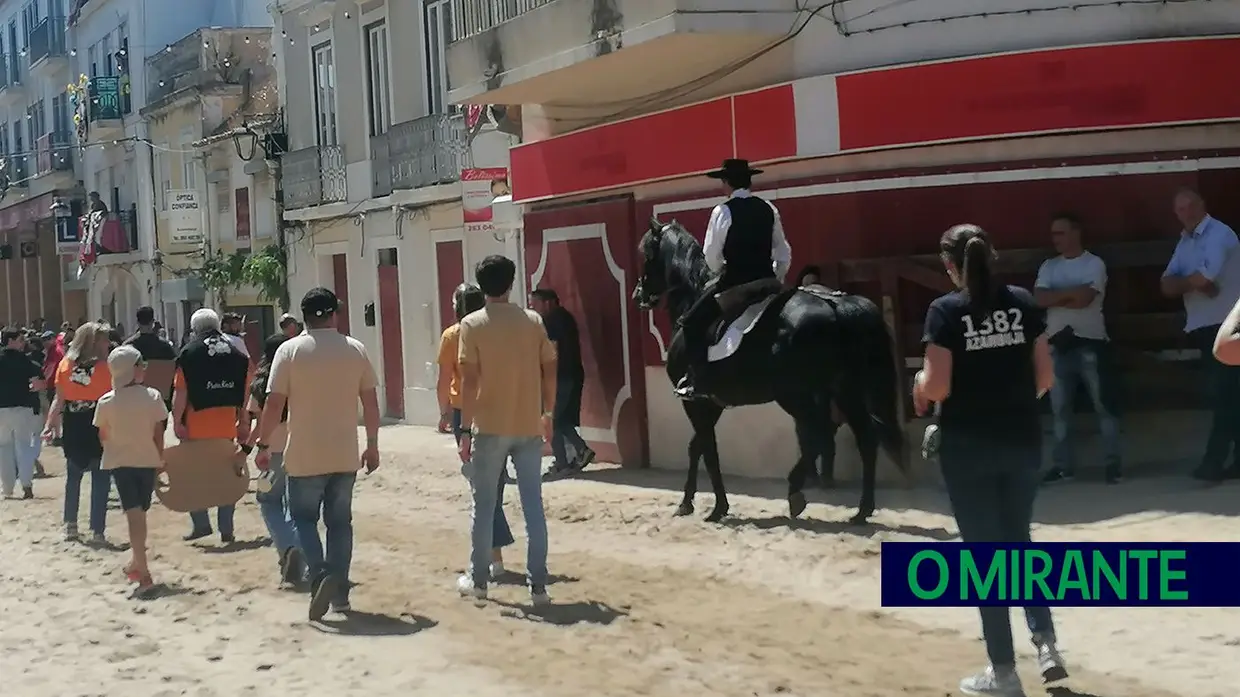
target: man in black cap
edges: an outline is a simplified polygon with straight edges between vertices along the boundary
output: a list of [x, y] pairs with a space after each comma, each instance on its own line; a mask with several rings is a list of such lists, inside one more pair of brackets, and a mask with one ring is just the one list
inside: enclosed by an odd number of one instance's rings
[[785, 235], [779, 213], [773, 204], [750, 193], [752, 176], [763, 172], [741, 159], [726, 159], [719, 170], [709, 172], [707, 176], [722, 181], [729, 198], [713, 209], [707, 227], [703, 249], [707, 266], [717, 275], [699, 299], [680, 320], [690, 364], [689, 370], [676, 386], [675, 392], [682, 400], [709, 396], [709, 387], [704, 383], [709, 345], [708, 329], [722, 311], [715, 296], [727, 290], [765, 279], [772, 279], [782, 283], [791, 263], [791, 249]]
[[[271, 459], [269, 439], [278, 428], [287, 406], [287, 444], [284, 450], [289, 512], [310, 573], [311, 585], [310, 620], [321, 619], [329, 609], [348, 612], [353, 533], [351, 509], [352, 493], [359, 468], [372, 472], [379, 466], [378, 435], [380, 417], [377, 394], [377, 376], [361, 341], [337, 332], [336, 320], [339, 303], [333, 291], [315, 287], [305, 295], [300, 305], [308, 330], [280, 344], [271, 365], [267, 383], [268, 394], [258, 425], [256, 466], [266, 471]], [[359, 456], [356, 405], [360, 398], [367, 441]], [[317, 528], [321, 517], [326, 529], [326, 550]]]

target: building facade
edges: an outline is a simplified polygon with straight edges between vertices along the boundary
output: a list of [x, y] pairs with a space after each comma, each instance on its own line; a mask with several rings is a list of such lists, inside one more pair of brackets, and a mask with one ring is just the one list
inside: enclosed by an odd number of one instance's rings
[[8, 0], [0, 4], [0, 152], [5, 166], [0, 182], [5, 184], [0, 202], [0, 309], [5, 322], [33, 326], [41, 318], [50, 325], [85, 315], [85, 295], [79, 284], [64, 284], [76, 278], [76, 267], [65, 264], [59, 253], [72, 245], [72, 240], [58, 244], [54, 202], [71, 202], [82, 197], [74, 172], [76, 154], [71, 148], [69, 99], [66, 86], [70, 79], [70, 59], [66, 36], [66, 9], [63, 0], [39, 0], [24, 2]]
[[[192, 141], [202, 138], [201, 126], [185, 139], [153, 144], [142, 112], [153, 94], [160, 95], [160, 79], [148, 74], [149, 58], [170, 50], [177, 41], [202, 27], [246, 27], [271, 25], [263, 2], [255, 0], [182, 0], [172, 3], [137, 0], [70, 0], [69, 39], [73, 81], [79, 84], [81, 122], [75, 136], [80, 155], [78, 170], [85, 192], [96, 192], [120, 226], [112, 226], [96, 259], [83, 273], [87, 295], [87, 315], [130, 326], [136, 308], [145, 304], [161, 308], [162, 276], [156, 240], [156, 211], [162, 202], [157, 199], [155, 152], [193, 153]], [[186, 177], [205, 176], [193, 167], [188, 167]]]
[[160, 262], [155, 268], [158, 279], [153, 306], [161, 307], [170, 337], [184, 337], [192, 311], [206, 305], [241, 312], [255, 325], [247, 333], [255, 342], [274, 329], [279, 297], [262, 297], [256, 289], [243, 286], [209, 289], [200, 281], [207, 260], [238, 265], [247, 257], [276, 243], [278, 224], [275, 203], [275, 182], [259, 138], [280, 121], [270, 27], [200, 28], [147, 59], [147, 105], [141, 109], [154, 155], [156, 245], [160, 252]]
[[[491, 222], [467, 227], [462, 172], [479, 171], [496, 180], [490, 190], [505, 189], [508, 148], [516, 139], [500, 110], [450, 107], [445, 60], [450, 27], [447, 4], [375, 0], [362, 3], [315, 0], [279, 0], [274, 5], [276, 55], [290, 151], [281, 161], [283, 215], [289, 252], [290, 287], [294, 305], [306, 290], [319, 285], [333, 288], [344, 304], [340, 328], [363, 341], [379, 371], [385, 416], [428, 425], [438, 422], [434, 363], [441, 329], [452, 323], [450, 292], [470, 274], [466, 270], [488, 253], [519, 254], [516, 236]], [[489, 210], [492, 196], [484, 195], [479, 205]]]
[[[582, 429], [598, 450], [631, 465], [683, 466], [690, 431], [663, 371], [669, 328], [660, 312], [642, 313], [628, 300], [639, 269], [636, 244], [651, 214], [679, 220], [700, 236], [720, 194], [703, 174], [726, 157], [743, 157], [765, 169], [756, 187], [779, 204], [798, 265], [822, 265], [830, 283], [881, 300], [909, 370], [917, 366], [925, 304], [947, 287], [935, 254], [938, 235], [952, 224], [971, 220], [991, 230], [1011, 265], [1004, 273], [1026, 284], [1047, 252], [1046, 225], [1056, 211], [1073, 208], [1090, 222], [1089, 241], [1112, 268], [1107, 312], [1113, 335], [1137, 367], [1161, 357], [1183, 357], [1176, 305], [1158, 296], [1156, 280], [1173, 247], [1176, 228], [1169, 201], [1177, 186], [1196, 186], [1223, 220], [1240, 223], [1234, 191], [1240, 180], [1240, 101], [1210, 67], [1240, 61], [1240, 13], [1216, 2], [1063, 4], [1039, 0], [1000, 0], [979, 11], [969, 2], [907, 3], [862, 0], [801, 12], [795, 2], [535, 2], [516, 5], [499, 0], [457, 0], [448, 60], [451, 99], [471, 103], [521, 104], [524, 142], [511, 151], [513, 198], [523, 209], [522, 245], [528, 286], [553, 286], [582, 322], [588, 376]], [[772, 406], [729, 410], [717, 431], [727, 470], [761, 476], [783, 475], [797, 458], [791, 420]], [[1132, 370], [1138, 381], [1175, 367]], [[849, 461], [852, 448], [840, 440], [841, 460]]]

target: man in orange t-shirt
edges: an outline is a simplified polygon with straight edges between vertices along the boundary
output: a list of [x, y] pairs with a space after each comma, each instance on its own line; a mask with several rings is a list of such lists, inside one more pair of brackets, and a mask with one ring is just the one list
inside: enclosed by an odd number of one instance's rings
[[[194, 337], [179, 354], [173, 385], [173, 418], [174, 432], [179, 440], [221, 439], [242, 443], [247, 442], [249, 421], [243, 413], [250, 368], [248, 357], [236, 350], [228, 337], [221, 332], [219, 314], [204, 307], [192, 314], [190, 324]], [[226, 544], [234, 542], [234, 505], [217, 508], [217, 522], [221, 539]], [[184, 539], [190, 542], [213, 534], [208, 511], [191, 512], [192, 530]]]

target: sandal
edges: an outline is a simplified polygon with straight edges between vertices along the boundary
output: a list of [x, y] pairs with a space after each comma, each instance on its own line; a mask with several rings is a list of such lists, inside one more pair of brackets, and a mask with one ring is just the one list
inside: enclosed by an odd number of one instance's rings
[[129, 582], [139, 582], [142, 578], [142, 574], [134, 569], [132, 562], [130, 562], [123, 567], [123, 571], [126, 577]]

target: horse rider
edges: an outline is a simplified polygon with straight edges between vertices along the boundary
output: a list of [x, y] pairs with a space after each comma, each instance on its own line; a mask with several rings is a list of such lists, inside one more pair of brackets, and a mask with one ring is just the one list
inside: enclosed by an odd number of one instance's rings
[[729, 198], [713, 209], [707, 226], [703, 248], [706, 263], [715, 276], [695, 303], [681, 319], [683, 338], [690, 366], [676, 386], [674, 393], [683, 400], [709, 396], [709, 387], [704, 379], [708, 372], [709, 328], [724, 312], [716, 296], [722, 292], [758, 281], [770, 280], [781, 284], [789, 269], [792, 251], [784, 232], [779, 212], [773, 204], [751, 193], [752, 177], [763, 170], [752, 168], [744, 159], [725, 159], [720, 169], [707, 173], [708, 177], [721, 180]]

